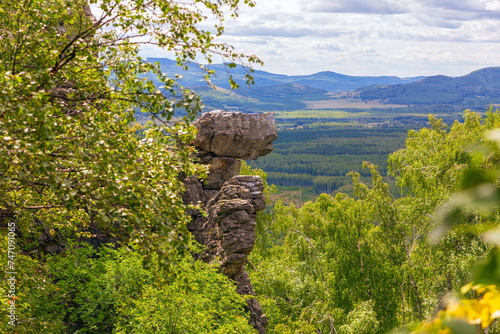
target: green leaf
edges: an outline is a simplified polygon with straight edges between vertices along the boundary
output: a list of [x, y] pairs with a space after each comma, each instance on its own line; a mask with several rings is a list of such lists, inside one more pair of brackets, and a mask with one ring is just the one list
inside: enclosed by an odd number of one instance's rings
[[477, 284], [492, 285], [490, 284], [500, 285], [500, 253], [497, 249], [493, 249], [489, 254], [487, 258], [481, 263], [476, 266], [473, 271], [472, 281]]
[[453, 319], [451, 320], [445, 321], [443, 324], [444, 326], [450, 329], [452, 334], [475, 334], [477, 333], [476, 326], [472, 325], [468, 323], [464, 320], [458, 319]]

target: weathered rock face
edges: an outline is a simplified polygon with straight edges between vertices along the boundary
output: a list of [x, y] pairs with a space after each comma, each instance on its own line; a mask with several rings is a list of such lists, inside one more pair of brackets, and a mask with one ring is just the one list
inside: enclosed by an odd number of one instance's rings
[[228, 112], [217, 110], [203, 114], [195, 123], [198, 130], [195, 146], [205, 151], [210, 152], [218, 156], [234, 157], [246, 160], [254, 160], [261, 156], [268, 154], [273, 150], [272, 143], [277, 137], [273, 114], [269, 113], [257, 114], [247, 114], [236, 112]]
[[[277, 138], [273, 115], [268, 113], [264, 114], [247, 114], [219, 111], [214, 111], [204, 114], [194, 123], [199, 131], [194, 145], [199, 149], [197, 156], [201, 164], [208, 164], [209, 176], [204, 182], [192, 177], [185, 181], [186, 188], [185, 201], [191, 203], [202, 203], [207, 214], [203, 215], [196, 211], [191, 212], [192, 220], [188, 227], [198, 242], [205, 246], [205, 250], [197, 256], [202, 260], [213, 263], [217, 260], [221, 271], [237, 283], [237, 292], [246, 295], [254, 295], [254, 291], [244, 267], [248, 256], [253, 249], [255, 240], [256, 213], [265, 208], [262, 180], [257, 176], [238, 175], [240, 167], [239, 159], [255, 159], [272, 151], [272, 141]], [[266, 332], [267, 319], [255, 298], [246, 303], [251, 316], [251, 323], [261, 334]]]

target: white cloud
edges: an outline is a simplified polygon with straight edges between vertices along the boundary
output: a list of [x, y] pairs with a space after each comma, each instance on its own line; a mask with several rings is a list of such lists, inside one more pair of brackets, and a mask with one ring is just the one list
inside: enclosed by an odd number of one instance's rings
[[306, 2], [299, 0], [257, 0], [256, 8], [244, 8], [236, 20], [227, 20], [226, 34], [221, 40], [236, 46], [238, 51], [255, 54], [263, 59], [266, 65], [263, 69], [271, 72], [287, 74], [309, 74], [325, 70], [354, 75], [387, 75], [410, 76], [437, 74], [460, 75], [483, 67], [500, 65], [497, 59], [500, 52], [500, 0], [310, 0]]
[[424, 3], [431, 8], [440, 8], [453, 11], [472, 12], [479, 12], [487, 10], [488, 6], [491, 6], [496, 1], [474, 0], [463, 0], [459, 1], [453, 0], [429, 0]]
[[406, 12], [407, 1], [403, 0], [365, 1], [367, 0], [340, 0], [336, 1], [320, 0], [315, 0], [304, 7], [311, 12], [318, 12], [349, 13], [363, 13], [387, 15], [397, 14]]
[[314, 43], [313, 48], [314, 50], [318, 50], [318, 52], [337, 52], [345, 50], [344, 48], [339, 45], [340, 44], [324, 41], [326, 42], [320, 42]]

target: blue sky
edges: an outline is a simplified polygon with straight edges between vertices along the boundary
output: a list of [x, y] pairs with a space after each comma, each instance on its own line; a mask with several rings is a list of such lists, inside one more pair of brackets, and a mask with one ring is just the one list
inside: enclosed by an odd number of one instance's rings
[[[351, 75], [394, 75], [402, 77], [442, 74], [452, 76], [460, 76], [480, 68], [500, 65], [500, 0], [256, 0], [257, 5], [253, 8], [243, 8], [238, 19], [226, 21], [226, 33], [222, 40], [235, 46], [240, 51], [258, 55], [265, 63], [263, 70], [275, 73], [288, 74], [310, 74], [321, 71], [331, 71]], [[144, 50], [147, 56], [159, 56], [153, 50]]]

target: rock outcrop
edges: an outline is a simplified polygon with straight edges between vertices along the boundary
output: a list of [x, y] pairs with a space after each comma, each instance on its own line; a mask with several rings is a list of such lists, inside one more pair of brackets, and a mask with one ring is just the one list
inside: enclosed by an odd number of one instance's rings
[[217, 156], [233, 157], [245, 160], [254, 160], [261, 156], [268, 154], [273, 150], [272, 143], [277, 137], [276, 130], [274, 124], [274, 117], [272, 113], [256, 114], [247, 114], [236, 112], [226, 112], [219, 110], [204, 113], [195, 123], [198, 130], [195, 146], [207, 152], [211, 152]]
[[[244, 295], [254, 295], [254, 291], [244, 267], [247, 257], [253, 249], [255, 240], [256, 213], [265, 208], [262, 180], [257, 176], [238, 175], [240, 168], [240, 159], [253, 160], [272, 151], [272, 141], [277, 138], [273, 115], [269, 113], [261, 114], [246, 114], [234, 112], [214, 111], [203, 114], [195, 123], [198, 132], [194, 145], [198, 148], [197, 156], [200, 163], [208, 165], [209, 175], [203, 182], [194, 177], [186, 180], [185, 202], [194, 203], [201, 203], [204, 207], [206, 215], [196, 211], [191, 212], [192, 220], [188, 227], [198, 242], [205, 246], [204, 251], [198, 255], [201, 260], [213, 263], [217, 260], [221, 271], [237, 283], [237, 291]], [[258, 302], [253, 298], [248, 300], [247, 306], [251, 316], [251, 323], [261, 334], [265, 332], [267, 320]]]

